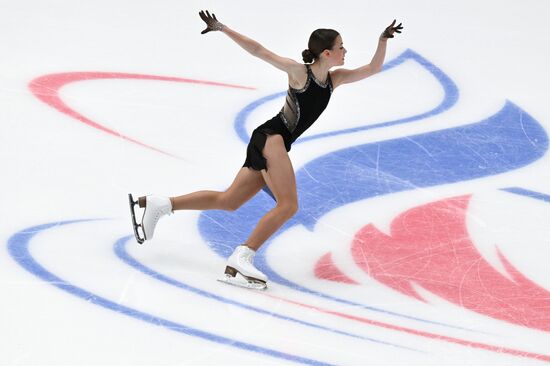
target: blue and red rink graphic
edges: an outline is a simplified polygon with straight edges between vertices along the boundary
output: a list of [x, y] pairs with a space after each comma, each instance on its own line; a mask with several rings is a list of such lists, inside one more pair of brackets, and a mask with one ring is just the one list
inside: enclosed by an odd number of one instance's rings
[[[421, 323], [460, 328], [455, 324], [446, 324], [351, 301], [301, 285], [272, 268], [264, 254], [280, 235], [298, 225], [313, 231], [317, 222], [328, 213], [348, 204], [380, 196], [484, 178], [525, 167], [541, 158], [548, 150], [547, 134], [539, 123], [514, 103], [507, 101], [499, 112], [483, 120], [433, 132], [350, 147], [319, 156], [306, 164], [296, 172], [300, 210], [258, 253], [258, 265], [274, 283], [340, 304], [351, 305], [394, 316], [396, 323], [383, 322], [281, 297], [277, 299], [327, 315], [345, 318], [365, 325], [386, 328], [418, 337], [423, 337], [480, 349], [550, 362], [550, 356], [423, 331]], [[394, 218], [389, 236], [368, 223], [356, 233], [351, 243], [341, 243], [342, 250], [349, 251], [358, 267], [375, 280], [391, 289], [420, 302], [427, 302], [413, 287], [413, 283], [450, 302], [480, 314], [505, 322], [546, 332], [550, 331], [550, 293], [525, 276], [499, 251], [499, 258], [510, 277], [505, 277], [484, 260], [467, 231], [465, 224], [470, 195], [444, 199], [410, 209]], [[211, 341], [300, 363], [318, 365], [326, 363], [224, 337], [163, 319], [116, 303], [65, 281], [49, 271], [32, 258], [28, 248], [34, 235], [53, 226], [84, 224], [70, 221], [36, 226], [13, 235], [8, 244], [12, 257], [34, 275], [76, 296], [87, 299], [100, 306], [151, 323]], [[81, 122], [109, 134], [174, 158], [179, 157], [114, 131], [70, 108], [59, 96], [59, 90], [68, 83], [96, 79], [134, 79], [169, 82], [179, 82], [218, 87], [243, 88], [239, 86], [181, 78], [115, 73], [65, 73], [40, 77], [31, 82], [30, 89], [40, 100]], [[209, 211], [201, 215], [198, 225], [205, 242], [222, 257], [227, 257], [234, 247], [244, 240], [256, 221], [249, 218], [260, 217], [273, 202], [268, 192], [259, 194], [236, 212]], [[450, 109], [458, 99], [459, 93], [455, 83], [437, 67], [410, 49], [384, 67], [388, 70], [407, 61], [416, 62], [430, 72], [444, 90], [442, 101], [435, 108], [407, 118], [306, 137], [300, 142], [419, 121]], [[228, 299], [162, 275], [131, 258], [124, 249], [129, 237], [123, 237], [114, 244], [115, 254], [124, 262], [140, 271], [177, 288], [239, 307], [247, 306], [234, 299]], [[340, 283], [361, 292], [361, 285], [333, 262], [331, 252], [320, 257], [313, 271], [318, 278]], [[269, 314], [280, 319], [325, 331], [396, 347], [409, 348], [379, 339], [368, 338], [277, 314]], [[244, 125], [249, 114], [261, 104], [282, 96], [278, 93], [248, 104], [236, 118], [235, 128], [242, 141], [248, 141]], [[500, 187], [504, 191], [548, 202], [548, 195], [518, 187]], [[412, 320], [420, 324], [418, 329], [399, 325], [399, 319]], [[248, 306], [247, 310], [261, 313], [262, 309]], [[274, 296], [268, 293], [257, 296]]]

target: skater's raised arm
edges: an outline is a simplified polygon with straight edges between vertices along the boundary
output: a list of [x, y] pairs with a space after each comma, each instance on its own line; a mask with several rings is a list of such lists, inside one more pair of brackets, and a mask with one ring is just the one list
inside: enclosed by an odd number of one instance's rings
[[387, 40], [394, 37], [393, 33], [400, 33], [403, 28], [401, 23], [395, 27], [396, 19], [384, 31], [380, 36], [377, 48], [373, 57], [370, 63], [361, 67], [352, 70], [346, 69], [337, 69], [331, 73], [334, 88], [340, 85], [354, 82], [362, 80], [380, 71], [384, 62], [386, 51]]
[[267, 49], [259, 43], [239, 33], [218, 21], [215, 15], [208, 12], [201, 11], [199, 14], [201, 18], [206, 24], [207, 28], [202, 31], [201, 34], [207, 33], [211, 31], [220, 31], [224, 33], [245, 50], [252, 55], [261, 59], [281, 70], [289, 74], [289, 75], [303, 69], [303, 65], [289, 58], [282, 57]]

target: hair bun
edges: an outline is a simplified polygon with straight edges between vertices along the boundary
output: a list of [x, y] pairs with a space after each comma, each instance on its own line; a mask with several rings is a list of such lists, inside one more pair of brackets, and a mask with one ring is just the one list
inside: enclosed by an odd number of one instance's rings
[[308, 49], [307, 49], [303, 51], [302, 54], [303, 61], [306, 63], [312, 63], [315, 57], [313, 53]]

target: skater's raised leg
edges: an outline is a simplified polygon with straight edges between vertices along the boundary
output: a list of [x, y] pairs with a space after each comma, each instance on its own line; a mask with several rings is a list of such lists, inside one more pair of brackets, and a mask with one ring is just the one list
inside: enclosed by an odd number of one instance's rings
[[[156, 196], [150, 196], [140, 197], [137, 202], [144, 211], [141, 225], [134, 223], [134, 229], [136, 233], [136, 238], [140, 244], [145, 240], [152, 240], [156, 226], [160, 218], [171, 213], [176, 210], [204, 210], [215, 209], [233, 211], [252, 198], [265, 184], [264, 178], [260, 172], [246, 168], [241, 168], [230, 187], [225, 192], [213, 191], [200, 191], [176, 197], [171, 198]], [[138, 237], [137, 227], [141, 226], [143, 233], [143, 238]], [[133, 205], [131, 203], [132, 215], [134, 217]]]
[[249, 200], [266, 184], [260, 172], [247, 168], [241, 168], [230, 187], [225, 192], [213, 191], [200, 191], [176, 197], [171, 198], [173, 210], [205, 210], [216, 209], [229, 211], [233, 211], [237, 209], [243, 204]]

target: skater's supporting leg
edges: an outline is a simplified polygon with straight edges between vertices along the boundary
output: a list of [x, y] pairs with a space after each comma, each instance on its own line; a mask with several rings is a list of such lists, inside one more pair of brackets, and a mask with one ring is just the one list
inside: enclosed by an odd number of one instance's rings
[[297, 212], [298, 205], [295, 176], [291, 161], [285, 148], [284, 141], [280, 135], [272, 135], [267, 138], [263, 153], [267, 161], [267, 170], [261, 171], [263, 177], [268, 186], [273, 193], [277, 201], [276, 207], [263, 216], [256, 226], [252, 233], [245, 243], [251, 249], [256, 250], [277, 230], [289, 219]]
[[260, 172], [247, 168], [242, 168], [239, 172], [231, 185], [225, 192], [211, 191], [200, 191], [176, 197], [170, 198], [173, 210], [204, 210], [215, 209], [233, 211], [237, 209], [243, 204], [253, 197], [265, 184], [264, 178]]

